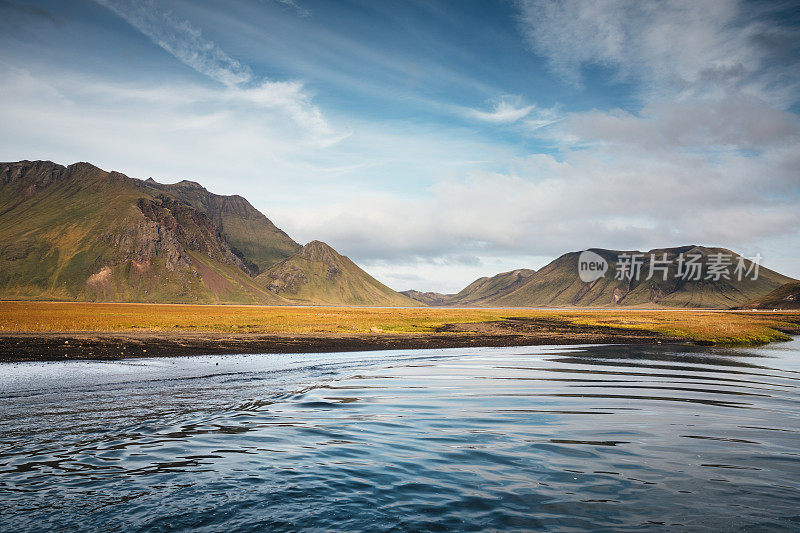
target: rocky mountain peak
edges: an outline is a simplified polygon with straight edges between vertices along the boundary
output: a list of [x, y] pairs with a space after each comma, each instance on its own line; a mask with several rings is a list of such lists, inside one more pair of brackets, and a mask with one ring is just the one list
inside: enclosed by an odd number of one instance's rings
[[322, 241], [314, 240], [305, 245], [298, 254], [301, 257], [310, 261], [320, 262], [328, 264], [334, 264], [342, 257], [334, 249]]

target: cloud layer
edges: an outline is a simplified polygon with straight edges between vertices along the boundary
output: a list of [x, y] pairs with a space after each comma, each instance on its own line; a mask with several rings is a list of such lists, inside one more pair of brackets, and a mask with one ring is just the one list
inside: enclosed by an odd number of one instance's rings
[[776, 105], [785, 105], [796, 101], [798, 84], [795, 58], [798, 50], [798, 29], [780, 25], [781, 4], [747, 3], [737, 0], [720, 0], [712, 2], [700, 2], [689, 0], [601, 0], [594, 2], [575, 0], [518, 0], [521, 30], [535, 52], [545, 56], [556, 72], [573, 83], [582, 82], [582, 67], [593, 65], [609, 68], [621, 80], [634, 81], [648, 97], [668, 95], [686, 97], [713, 96], [733, 90], [761, 98]]

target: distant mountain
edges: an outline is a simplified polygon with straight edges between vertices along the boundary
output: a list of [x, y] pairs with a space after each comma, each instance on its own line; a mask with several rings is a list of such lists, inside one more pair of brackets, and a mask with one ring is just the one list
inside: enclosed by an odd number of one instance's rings
[[492, 300], [502, 296], [514, 290], [523, 284], [536, 272], [530, 269], [518, 269], [509, 272], [505, 272], [489, 277], [482, 277], [473, 282], [456, 294], [444, 294], [433, 292], [423, 292], [411, 290], [401, 292], [405, 295], [429, 306], [482, 306], [489, 305]]
[[740, 309], [785, 310], [800, 309], [800, 282], [791, 282], [783, 285], [763, 296], [744, 303], [739, 306]]
[[[141, 181], [116, 172], [106, 172], [88, 163], [77, 163], [66, 167], [47, 161], [24, 161], [0, 164], [0, 299], [28, 299], [198, 303], [295, 304], [289, 292], [271, 290], [254, 277], [304, 250], [242, 197], [214, 195], [198, 184], [186, 181], [166, 186], [151, 180]], [[376, 303], [369, 300], [370, 291], [359, 295], [362, 305], [385, 305], [390, 293], [405, 306], [406, 298], [384, 287]], [[310, 291], [303, 294], [305, 303], [320, 303]], [[322, 287], [321, 293], [327, 299], [332, 288]], [[363, 282], [362, 270], [353, 285]], [[334, 286], [343, 286], [341, 278]]]
[[523, 285], [535, 274], [534, 270], [524, 268], [498, 274], [490, 277], [480, 278], [470, 284], [452, 297], [452, 303], [459, 305], [472, 305], [479, 304], [483, 305], [514, 291]]
[[[522, 269], [487, 278], [480, 278], [455, 295], [443, 295], [410, 291], [404, 293], [428, 305], [488, 307], [603, 307], [627, 306], [648, 307], [730, 308], [760, 297], [794, 279], [759, 266], [757, 280], [750, 279], [752, 274], [739, 281], [734, 273], [740, 256], [726, 249], [695, 246], [685, 246], [652, 250], [648, 252], [591, 249], [607, 267], [605, 275], [589, 282], [583, 282], [579, 275], [579, 258], [582, 252], [571, 252], [563, 255], [537, 271]], [[721, 275], [719, 279], [707, 279], [707, 271], [703, 270], [699, 280], [678, 276], [678, 259], [682, 254], [706, 267], [716, 259], [723, 259], [731, 263], [728, 267], [728, 279]], [[638, 254], [641, 261], [638, 267], [640, 274], [637, 279], [615, 279], [623, 258]], [[649, 279], [652, 255], [658, 260], [653, 264], [655, 274]], [[747, 270], [754, 265], [745, 259], [743, 264]], [[666, 279], [661, 268], [666, 267]]]
[[400, 293], [427, 306], [449, 306], [452, 300], [453, 294], [445, 294], [434, 292], [423, 292], [415, 290], [408, 290], [404, 291], [400, 291]]
[[[763, 295], [793, 279], [763, 267], [759, 268], [757, 280], [746, 276], [740, 281], [732, 274], [740, 256], [725, 248], [711, 248], [694, 245], [674, 248], [655, 249], [647, 252], [594, 249], [590, 250], [607, 262], [608, 268], [605, 275], [589, 283], [582, 281], [578, 274], [580, 252], [567, 253], [539, 270], [521, 286], [500, 297], [491, 300], [491, 305], [515, 307], [610, 306], [653, 306], [703, 308], [729, 308]], [[685, 257], [699, 257], [696, 262], [707, 267], [720, 257], [732, 263], [728, 269], [729, 279], [707, 279], [707, 269], [702, 271], [699, 280], [678, 276], [678, 259], [681, 254]], [[640, 276], [636, 279], [615, 279], [621, 260], [632, 254], [641, 254]], [[646, 279], [649, 273], [653, 254], [657, 260], [653, 267], [666, 266], [666, 280], [661, 270], [655, 267], [653, 279]], [[748, 269], [753, 264], [745, 259], [744, 264]], [[666, 263], [660, 262], [666, 254]]]
[[338, 253], [324, 242], [312, 241], [306, 245], [296, 254], [274, 265], [254, 279], [276, 295], [298, 303], [341, 305], [408, 306], [419, 306], [418, 302], [392, 290], [376, 280], [360, 268], [348, 258]]

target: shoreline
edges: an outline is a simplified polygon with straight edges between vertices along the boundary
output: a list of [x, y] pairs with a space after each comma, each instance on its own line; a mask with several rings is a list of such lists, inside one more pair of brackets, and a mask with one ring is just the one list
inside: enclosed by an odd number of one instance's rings
[[0, 362], [69, 360], [226, 354], [336, 352], [369, 350], [588, 344], [694, 343], [698, 345], [741, 346], [761, 345], [800, 334], [800, 312], [765, 313], [685, 310], [658, 311], [606, 310], [602, 311], [448, 310], [429, 308], [398, 309], [388, 308], [193, 306], [86, 303], [0, 302]]
[[419, 349], [588, 344], [658, 344], [691, 342], [689, 338], [674, 337], [643, 330], [619, 329], [608, 326], [581, 326], [517, 319], [504, 321], [466, 324], [448, 324], [434, 333], [311, 334], [276, 334], [193, 332], [0, 332], [0, 363], [34, 361], [99, 360], [117, 360], [131, 358], [234, 354], [346, 352], [400, 349]]
[[497, 347], [590, 344], [648, 344], [687, 343], [691, 341], [665, 337], [640, 338], [633, 336], [600, 336], [593, 338], [539, 338], [522, 335], [414, 335], [352, 336], [341, 337], [327, 336], [302, 336], [256, 335], [231, 338], [211, 333], [207, 335], [134, 335], [110, 333], [34, 333], [0, 334], [0, 363], [44, 361], [93, 360], [118, 360], [131, 358], [196, 356], [205, 355], [311, 353], [371, 351], [399, 349], [433, 349], [475, 347]]

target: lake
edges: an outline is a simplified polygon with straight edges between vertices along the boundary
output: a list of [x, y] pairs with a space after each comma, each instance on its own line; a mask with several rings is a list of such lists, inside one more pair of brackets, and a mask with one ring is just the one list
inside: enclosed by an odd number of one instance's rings
[[727, 349], [686, 346], [592, 346], [483, 348], [296, 355], [262, 355], [11, 364], [0, 365], [0, 527], [3, 531], [68, 530], [313, 530], [380, 531], [575, 530], [765, 531], [800, 530], [800, 340], [760, 348]]

